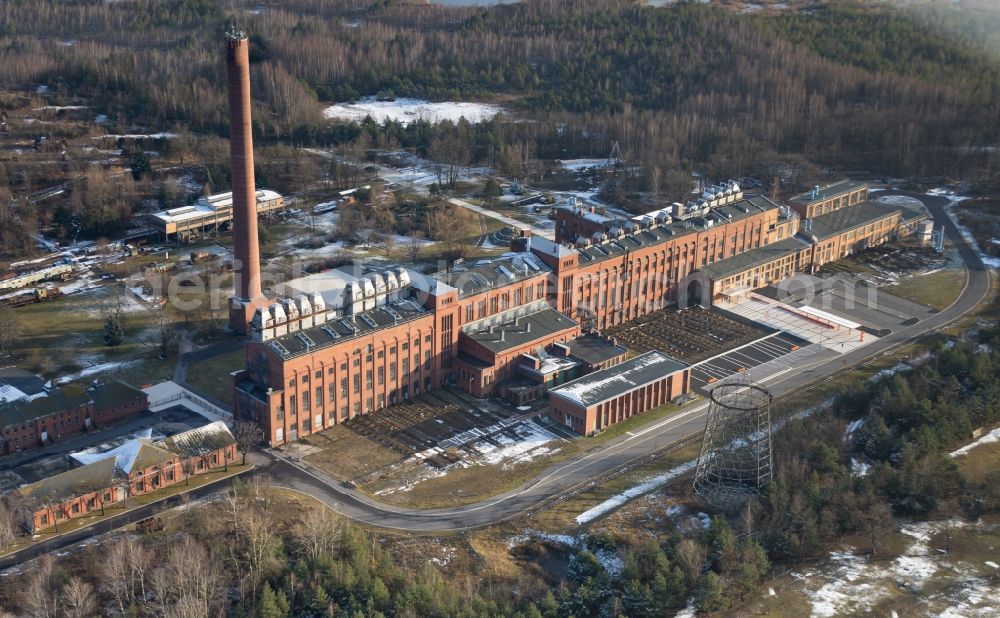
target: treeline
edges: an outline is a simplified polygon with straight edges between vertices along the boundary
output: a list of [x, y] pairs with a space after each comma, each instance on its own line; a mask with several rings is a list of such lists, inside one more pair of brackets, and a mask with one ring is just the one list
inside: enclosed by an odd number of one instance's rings
[[213, 3], [202, 0], [120, 3], [62, 2], [4, 2], [0, 16], [0, 80], [27, 87], [50, 82], [59, 94], [91, 97], [141, 123], [164, 128], [183, 123], [198, 132], [226, 133], [225, 100], [219, 33], [233, 21], [252, 32], [257, 131], [262, 138], [327, 145], [357, 138], [358, 132], [332, 127], [322, 118], [320, 101], [343, 101], [382, 91], [434, 99], [502, 97], [514, 116], [530, 116], [534, 123], [506, 120], [498, 147], [521, 148], [540, 158], [604, 155], [616, 139], [630, 161], [640, 163], [645, 171], [698, 167], [713, 176], [768, 174], [770, 164], [788, 157], [894, 175], [984, 177], [995, 162], [980, 146], [997, 143], [1000, 111], [994, 104], [1000, 73], [975, 41], [934, 30], [934, 24], [963, 25], [958, 10], [941, 9], [933, 21], [919, 11], [832, 5], [794, 16], [745, 17], [693, 2], [658, 10], [628, 2], [565, 3], [548, 0], [479, 9], [417, 7], [394, 3], [317, 2], [309, 0], [275, 3], [243, 2]]

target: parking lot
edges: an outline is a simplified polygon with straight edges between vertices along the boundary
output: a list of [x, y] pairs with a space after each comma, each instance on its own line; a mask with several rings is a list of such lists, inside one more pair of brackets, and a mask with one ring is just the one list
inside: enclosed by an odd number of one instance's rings
[[761, 290], [760, 294], [773, 300], [778, 300], [796, 307], [808, 306], [819, 309], [858, 323], [867, 332], [880, 336], [884, 336], [899, 328], [915, 324], [936, 312], [933, 308], [891, 294], [851, 274], [840, 274], [833, 276], [820, 277], [804, 275], [797, 275], [798, 282], [786, 289], [772, 287]]
[[[786, 365], [778, 366], [774, 361], [787, 358], [791, 354], [811, 345], [808, 341], [784, 332], [779, 332], [757, 341], [696, 364], [691, 369], [692, 388], [703, 392], [709, 389], [711, 385], [737, 374], [744, 374], [756, 368], [770, 367], [779, 370]], [[759, 370], [753, 373], [766, 378], [765, 371]]]

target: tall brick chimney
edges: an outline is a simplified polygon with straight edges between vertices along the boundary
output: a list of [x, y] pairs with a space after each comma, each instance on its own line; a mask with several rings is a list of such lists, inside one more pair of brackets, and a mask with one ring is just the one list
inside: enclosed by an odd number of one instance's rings
[[251, 109], [248, 40], [245, 32], [234, 30], [226, 33], [228, 90], [233, 208], [232, 228], [234, 240], [235, 294], [230, 303], [230, 325], [236, 332], [246, 334], [255, 309], [265, 303], [261, 288], [260, 263], [257, 229], [257, 215], [252, 134], [251, 129]]

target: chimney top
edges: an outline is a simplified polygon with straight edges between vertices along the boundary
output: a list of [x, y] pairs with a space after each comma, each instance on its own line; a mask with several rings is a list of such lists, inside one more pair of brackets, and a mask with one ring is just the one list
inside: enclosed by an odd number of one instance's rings
[[232, 42], [245, 40], [248, 38], [246, 32], [241, 30], [238, 30], [234, 27], [229, 30], [225, 32], [225, 36], [226, 40]]

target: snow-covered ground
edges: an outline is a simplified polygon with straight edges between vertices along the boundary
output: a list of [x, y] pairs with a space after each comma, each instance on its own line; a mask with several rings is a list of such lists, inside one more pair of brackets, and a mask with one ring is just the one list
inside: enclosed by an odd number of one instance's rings
[[[379, 490], [374, 495], [384, 495], [412, 490], [415, 486], [424, 481], [446, 475], [450, 470], [480, 465], [500, 466], [501, 470], [558, 452], [559, 447], [554, 444], [559, 438], [532, 420], [508, 419], [491, 426], [471, 429], [443, 441], [436, 446], [418, 453], [401, 464], [400, 468], [406, 470], [404, 484]], [[412, 465], [456, 447], [461, 447], [475, 451], [474, 455], [468, 456], [446, 468], [435, 468]]]
[[996, 269], [1000, 269], [1000, 258], [987, 255], [985, 251], [979, 246], [970, 230], [961, 223], [955, 212], [956, 205], [962, 201], [968, 199], [966, 196], [957, 195], [953, 191], [942, 188], [936, 188], [927, 192], [928, 195], [945, 197], [950, 203], [945, 208], [946, 213], [967, 241], [978, 253], [987, 267]]
[[500, 106], [482, 103], [464, 102], [431, 102], [419, 99], [402, 98], [391, 101], [379, 101], [372, 97], [366, 97], [354, 103], [340, 103], [326, 108], [323, 113], [327, 118], [360, 122], [369, 115], [378, 122], [388, 119], [400, 122], [404, 126], [416, 120], [423, 119], [435, 123], [447, 120], [455, 122], [464, 117], [468, 122], [475, 123], [490, 119], [504, 110]]
[[[814, 565], [807, 571], [792, 572], [791, 576], [811, 606], [811, 616], [817, 618], [865, 614], [876, 610], [885, 612], [884, 604], [897, 596], [899, 589], [919, 595], [926, 612], [920, 615], [957, 617], [994, 616], [1000, 592], [976, 574], [987, 569], [940, 554], [931, 545], [932, 536], [948, 527], [982, 526], [980, 522], [968, 524], [960, 520], [946, 521], [909, 523], [902, 526], [899, 532], [912, 539], [900, 556], [888, 562], [873, 562], [851, 548], [831, 553], [826, 561]], [[953, 585], [941, 587], [940, 578], [948, 578]], [[939, 585], [926, 587], [933, 578]]]
[[139, 362], [137, 359], [128, 361], [106, 362], [89, 367], [75, 373], [60, 377], [55, 382], [61, 385], [77, 380], [95, 375], [101, 374], [113, 370], [129, 366]]
[[556, 161], [566, 170], [576, 172], [589, 170], [589, 169], [605, 167], [609, 161], [605, 158], [595, 158], [585, 159], [569, 159]]

